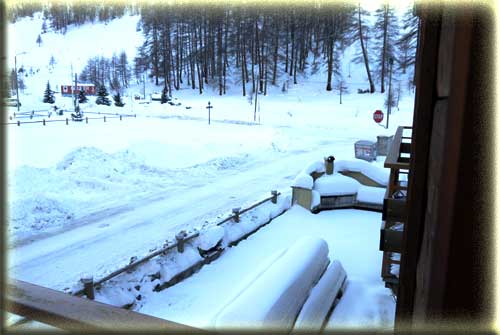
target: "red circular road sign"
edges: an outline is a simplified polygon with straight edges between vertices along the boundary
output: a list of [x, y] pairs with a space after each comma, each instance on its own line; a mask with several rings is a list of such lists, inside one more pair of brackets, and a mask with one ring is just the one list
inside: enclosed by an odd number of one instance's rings
[[384, 113], [380, 110], [376, 110], [373, 115], [373, 118], [375, 122], [379, 123], [383, 120], [384, 116]]

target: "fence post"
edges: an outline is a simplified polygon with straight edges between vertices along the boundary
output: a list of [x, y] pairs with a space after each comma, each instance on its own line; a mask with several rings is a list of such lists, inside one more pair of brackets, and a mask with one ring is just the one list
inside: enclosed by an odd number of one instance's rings
[[43, 124], [45, 127], [46, 124], [45, 119], [43, 119]]
[[19, 120], [17, 122], [18, 127], [19, 125], [20, 127], [20, 123], [21, 124]]
[[239, 218], [240, 210], [241, 208], [239, 207], [237, 208], [233, 208], [232, 211], [234, 218], [233, 216], [234, 221], [238, 223], [239, 221], [240, 223], [240, 216]]
[[88, 125], [88, 117], [86, 117], [86, 122]]
[[271, 193], [272, 197], [271, 202], [274, 204], [278, 203], [277, 202], [277, 198], [278, 194], [277, 190], [272, 190]]
[[120, 115], [120, 121], [122, 121], [122, 115]]
[[102, 117], [104, 118], [104, 122], [106, 122], [106, 116]]
[[93, 277], [92, 275], [84, 274], [83, 274], [81, 278], [82, 279], [80, 279], [84, 286], [84, 293], [87, 297], [89, 299], [94, 300], [95, 296], [94, 295], [94, 288]]
[[184, 243], [185, 243], [184, 239], [186, 235], [186, 232], [183, 230], [176, 234], [176, 236], [175, 237], [177, 241], [177, 249], [179, 253], [183, 253], [184, 251]]
[[66, 118], [66, 125], [68, 125], [68, 118]]

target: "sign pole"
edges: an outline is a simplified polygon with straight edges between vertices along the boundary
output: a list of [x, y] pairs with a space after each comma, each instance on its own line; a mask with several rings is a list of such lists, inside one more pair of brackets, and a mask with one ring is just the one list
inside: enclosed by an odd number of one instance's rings
[[213, 105], [212, 107], [210, 101], [209, 100], [208, 105], [206, 108], [208, 109], [208, 123], [210, 126], [210, 112], [211, 108], [213, 108]]

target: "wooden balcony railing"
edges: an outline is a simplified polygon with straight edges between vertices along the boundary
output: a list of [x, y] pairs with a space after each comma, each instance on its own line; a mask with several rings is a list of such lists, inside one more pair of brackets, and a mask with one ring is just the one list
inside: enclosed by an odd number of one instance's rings
[[401, 262], [392, 258], [392, 253], [401, 253], [403, 230], [394, 228], [399, 227], [404, 229], [404, 223], [406, 219], [407, 211], [406, 195], [407, 189], [407, 182], [410, 164], [411, 142], [411, 136], [405, 136], [405, 132], [411, 131], [411, 127], [398, 127], [383, 167], [390, 168], [390, 173], [389, 180], [384, 200], [382, 219], [383, 220], [380, 232], [380, 250], [383, 251], [383, 258], [381, 271], [381, 275], [387, 286], [393, 289], [397, 288], [398, 278], [391, 273], [391, 266]]
[[173, 322], [143, 314], [82, 298], [22, 281], [10, 279], [6, 287], [5, 304], [5, 311], [65, 330], [76, 331], [155, 331], [196, 334], [203, 334], [208, 332]]

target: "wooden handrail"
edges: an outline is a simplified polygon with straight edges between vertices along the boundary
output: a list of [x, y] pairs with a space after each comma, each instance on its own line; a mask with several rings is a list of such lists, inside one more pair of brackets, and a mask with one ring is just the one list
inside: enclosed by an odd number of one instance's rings
[[403, 136], [402, 135], [404, 129], [411, 129], [411, 127], [403, 126], [399, 126], [396, 132], [384, 164], [385, 168], [405, 169], [409, 169], [409, 160], [407, 159], [402, 160], [400, 156], [402, 152], [408, 153], [410, 152], [409, 147], [410, 147], [408, 143], [402, 143]]
[[160, 330], [165, 332], [188, 333], [208, 333], [208, 332], [181, 324], [101, 303], [86, 299], [73, 296], [54, 290], [22, 281], [12, 279], [7, 282], [5, 302], [6, 311], [19, 315], [65, 330], [82, 331], [93, 331], [100, 330], [115, 331]]

